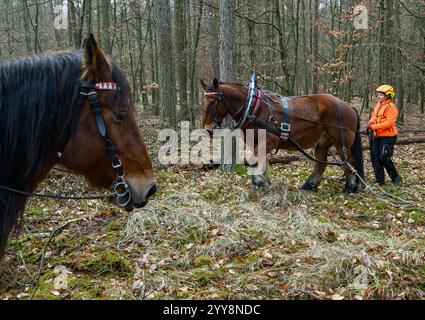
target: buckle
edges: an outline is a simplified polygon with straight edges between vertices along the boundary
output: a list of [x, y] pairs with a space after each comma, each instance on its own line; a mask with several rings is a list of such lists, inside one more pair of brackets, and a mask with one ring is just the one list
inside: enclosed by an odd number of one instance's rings
[[291, 129], [291, 125], [288, 123], [281, 123], [280, 126], [280, 130], [286, 133], [289, 133]]
[[114, 169], [118, 168], [122, 166], [121, 160], [120, 159], [116, 160], [118, 161], [117, 164], [114, 164], [112, 161], [112, 166]]

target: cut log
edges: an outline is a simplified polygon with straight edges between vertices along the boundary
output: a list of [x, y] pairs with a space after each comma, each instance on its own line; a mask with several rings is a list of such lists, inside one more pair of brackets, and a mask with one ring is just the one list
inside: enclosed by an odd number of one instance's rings
[[[276, 164], [278, 163], [285, 164], [289, 163], [293, 161], [299, 161], [307, 158], [300, 154], [296, 154], [294, 155], [289, 155], [276, 157], [272, 157], [269, 159], [269, 163], [272, 164]], [[408, 145], [412, 144], [425, 143], [425, 136], [415, 136], [417, 137], [413, 137], [399, 138], [396, 145]], [[363, 150], [370, 150], [370, 146], [368, 140], [366, 143], [364, 140], [363, 145]]]
[[[269, 164], [286, 164], [290, 163], [294, 161], [299, 161], [303, 160], [307, 158], [298, 152], [294, 154], [279, 156], [275, 156], [269, 157]], [[397, 141], [397, 145], [407, 145], [421, 143], [425, 143], [425, 136], [416, 136], [418, 137], [413, 137], [399, 138]], [[182, 168], [185, 170], [198, 170], [205, 171], [217, 169], [219, 166], [219, 164], [208, 164], [210, 165], [197, 166], [189, 165]], [[370, 146], [368, 141], [363, 141], [363, 150], [370, 150]]]
[[[398, 139], [396, 145], [407, 145], [421, 143], [425, 143], [425, 136], [414, 136], [416, 137], [412, 137], [400, 138]], [[370, 150], [370, 146], [368, 141], [367, 143], [363, 143], [363, 150]]]

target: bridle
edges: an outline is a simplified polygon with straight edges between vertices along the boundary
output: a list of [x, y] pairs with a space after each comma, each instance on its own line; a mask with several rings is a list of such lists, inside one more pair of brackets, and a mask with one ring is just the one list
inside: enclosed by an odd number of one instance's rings
[[115, 193], [115, 201], [118, 206], [123, 208], [129, 204], [131, 200], [131, 191], [124, 177], [124, 170], [122, 166], [122, 163], [117, 153], [116, 148], [108, 134], [103, 114], [101, 105], [97, 98], [97, 91], [120, 91], [120, 89], [115, 82], [105, 82], [95, 83], [91, 80], [83, 80], [80, 89], [78, 104], [81, 109], [87, 99], [88, 99], [93, 115], [94, 115], [98, 131], [104, 141], [107, 154], [111, 161], [112, 167], [116, 174], [117, 178], [108, 189]]
[[245, 104], [246, 103], [242, 103], [241, 105], [233, 115], [230, 110], [231, 110], [229, 102], [220, 88], [218, 91], [214, 92], [206, 92], [202, 95], [206, 96], [210, 96], [215, 97], [214, 103], [212, 107], [214, 108], [214, 116], [213, 120], [214, 124], [214, 129], [220, 128], [221, 122], [218, 116], [218, 108], [220, 103], [223, 103], [224, 107], [228, 110], [228, 112], [233, 119], [234, 119], [244, 110]]
[[[113, 143], [108, 134], [103, 114], [101, 105], [97, 98], [97, 91], [120, 91], [120, 89], [115, 82], [103, 82], [95, 83], [91, 80], [82, 80], [77, 104], [81, 111], [84, 106], [85, 101], [88, 99], [93, 115], [94, 115], [98, 131], [104, 141], [107, 153], [117, 177], [108, 190], [112, 191], [103, 195], [85, 196], [66, 196], [50, 195], [28, 192], [5, 186], [0, 185], [0, 189], [21, 195], [42, 198], [69, 200], [90, 200], [101, 199], [113, 196], [118, 207], [124, 208], [131, 202], [131, 191], [124, 177], [124, 170], [122, 166], [122, 163], [116, 151], [115, 145]], [[72, 128], [76, 124], [71, 124], [71, 136], [75, 128]]]

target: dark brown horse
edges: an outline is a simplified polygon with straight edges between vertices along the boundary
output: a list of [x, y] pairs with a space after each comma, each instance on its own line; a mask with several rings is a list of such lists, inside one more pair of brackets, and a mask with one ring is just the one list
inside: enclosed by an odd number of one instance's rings
[[[314, 170], [302, 187], [305, 190], [316, 190], [322, 179], [322, 176], [327, 164], [328, 152], [331, 146], [335, 147], [341, 159], [346, 175], [346, 183], [343, 191], [348, 193], [357, 192], [359, 184], [359, 180], [346, 163], [347, 162], [357, 171], [360, 176], [364, 177], [363, 159], [361, 142], [358, 130], [360, 122], [357, 112], [346, 103], [329, 94], [317, 94], [305, 96], [291, 97], [286, 101], [290, 111], [290, 140], [281, 140], [279, 136], [267, 130], [266, 141], [266, 150], [267, 154], [276, 149], [297, 150], [306, 149], [314, 147], [314, 157], [316, 161]], [[205, 91], [203, 99], [204, 114], [201, 126], [211, 132], [221, 124], [226, 115], [230, 115], [236, 123], [240, 123], [247, 106], [248, 87], [240, 84], [223, 83], [215, 79], [208, 85], [201, 81]], [[283, 122], [283, 110], [279, 95], [274, 93], [262, 91], [262, 94], [257, 107], [252, 114], [258, 120], [272, 129], [277, 129], [278, 125]], [[268, 186], [270, 181], [266, 170], [265, 174], [251, 177], [253, 184], [258, 187]], [[259, 130], [259, 126], [248, 118], [242, 130], [251, 129]], [[257, 157], [258, 145], [256, 141], [253, 145], [249, 146]], [[293, 141], [300, 146], [298, 147], [289, 141]]]
[[[33, 192], [54, 165], [60, 163], [70, 169], [85, 176], [94, 187], [107, 188], [117, 181], [127, 190], [125, 208], [130, 211], [135, 207], [143, 207], [157, 188], [151, 161], [135, 120], [136, 111], [132, 102], [129, 84], [121, 70], [101, 49], [91, 35], [85, 41], [83, 51], [64, 52], [51, 55], [30, 57], [20, 60], [0, 63], [0, 186], [26, 192]], [[0, 259], [4, 254], [7, 238], [22, 216], [28, 196], [0, 188]]]

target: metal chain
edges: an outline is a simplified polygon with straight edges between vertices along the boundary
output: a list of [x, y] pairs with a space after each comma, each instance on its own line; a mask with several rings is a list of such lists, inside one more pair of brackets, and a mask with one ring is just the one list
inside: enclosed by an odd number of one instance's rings
[[[346, 164], [351, 171], [353, 173], [358, 177], [360, 181], [364, 186], [364, 190], [365, 192], [369, 192], [373, 195], [378, 198], [382, 201], [392, 206], [397, 208], [404, 207], [414, 207], [418, 205], [416, 203], [412, 203], [402, 198], [396, 196], [383, 190], [379, 190], [377, 191], [372, 189], [358, 173], [356, 169], [347, 161]], [[387, 196], [395, 199], [399, 201], [404, 202], [404, 204], [395, 204], [387, 200], [386, 200], [379, 196], [379, 192]], [[335, 160], [337, 159], [337, 158], [333, 150], [330, 150], [330, 153]]]

